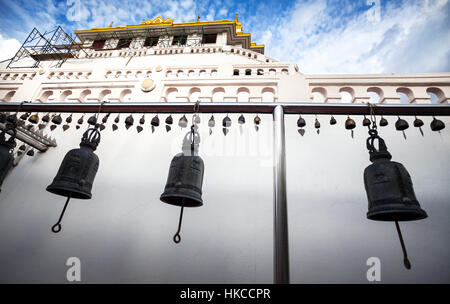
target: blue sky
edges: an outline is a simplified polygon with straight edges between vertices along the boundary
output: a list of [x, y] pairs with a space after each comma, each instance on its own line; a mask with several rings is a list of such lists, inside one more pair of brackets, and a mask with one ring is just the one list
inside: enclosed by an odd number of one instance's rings
[[113, 20], [115, 25], [138, 24], [146, 19], [158, 16], [174, 18], [176, 22], [195, 21], [199, 13], [202, 20], [210, 20], [233, 19], [237, 11], [245, 32], [252, 33], [252, 40], [266, 45], [265, 54], [278, 60], [298, 63], [301, 72], [308, 74], [329, 73], [399, 73], [450, 72], [450, 0], [407, 0], [403, 1], [373, 0], [289, 0], [277, 1], [271, 0], [251, 1], [169, 0], [134, 1], [124, 0], [0, 0], [0, 59], [6, 59], [12, 56], [34, 26], [41, 31], [52, 29], [56, 25], [60, 25], [67, 31], [72, 33], [76, 29], [89, 29], [93, 27], [105, 27]]

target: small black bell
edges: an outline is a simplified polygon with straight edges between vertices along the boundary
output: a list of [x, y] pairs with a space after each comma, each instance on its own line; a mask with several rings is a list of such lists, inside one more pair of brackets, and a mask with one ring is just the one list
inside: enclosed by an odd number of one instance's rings
[[141, 133], [139, 132], [143, 131], [143, 127], [139, 125], [136, 127], [138, 133]]
[[364, 120], [363, 118], [362, 125], [365, 126], [370, 126], [371, 123], [369, 119], [364, 115]]
[[316, 117], [315, 122], [315, 124], [314, 125], [317, 130], [317, 134], [321, 133], [320, 132], [320, 127], [321, 127], [320, 123]]
[[181, 224], [184, 207], [198, 207], [203, 205], [202, 196], [202, 186], [204, 171], [204, 164], [202, 158], [197, 155], [198, 147], [200, 138], [198, 132], [194, 131], [194, 125], [192, 125], [191, 132], [187, 133], [184, 139], [182, 153], [175, 155], [171, 162], [168, 176], [165, 188], [160, 198], [162, 202], [173, 205], [182, 207], [180, 215], [178, 230], [174, 237], [174, 242], [179, 243], [181, 239], [180, 234]]
[[27, 120], [28, 116], [29, 118], [30, 113], [23, 113], [20, 117], [21, 120]]
[[302, 118], [301, 114], [297, 121], [297, 126], [300, 128], [302, 128], [306, 126], [306, 121]]
[[35, 150], [31, 149], [27, 151], [26, 155], [30, 156], [34, 156], [34, 151]]
[[351, 118], [348, 116], [347, 120], [345, 122], [345, 129], [350, 130], [351, 130], [351, 136], [353, 139], [354, 135], [354, 130], [353, 130], [356, 126], [356, 122]]
[[52, 123], [57, 124], [55, 125], [60, 125], [62, 122], [62, 118], [60, 114], [57, 115], [52, 118]]
[[381, 117], [379, 124], [379, 125], [383, 127], [388, 125], [388, 123], [387, 119], [386, 119], [383, 117]]
[[[404, 256], [404, 264], [407, 269], [411, 268], [403, 241], [398, 221], [410, 221], [423, 219], [427, 217], [426, 213], [420, 206], [415, 195], [411, 178], [404, 166], [400, 163], [391, 161], [392, 156], [388, 151], [384, 141], [377, 133], [374, 128], [369, 131], [370, 136], [367, 140], [367, 147], [369, 151], [371, 164], [364, 171], [364, 183], [368, 201], [368, 207], [367, 218], [371, 220], [382, 221], [395, 221], [401, 244]], [[378, 139], [379, 149], [377, 150], [374, 145], [375, 139]]]
[[34, 124], [37, 124], [39, 122], [39, 118], [38, 113], [35, 114], [30, 116], [28, 120], [30, 122]]
[[125, 119], [125, 123], [126, 129], [127, 129], [134, 124], [134, 119], [132, 115], [131, 114]]
[[242, 113], [238, 119], [238, 123], [242, 125], [243, 124], [245, 124], [245, 118], [243, 114]]
[[[14, 160], [13, 150], [16, 146], [16, 140], [15, 142], [16, 134], [16, 128], [14, 124], [7, 123], [5, 127], [0, 134], [0, 190], [1, 192], [1, 187], [4, 180], [10, 169], [12, 168]], [[13, 133], [7, 141], [5, 136], [8, 131], [12, 131]]]
[[409, 128], [409, 125], [407, 121], [402, 119], [399, 116], [398, 119], [395, 124], [395, 126], [396, 130], [401, 131], [402, 131], [404, 137], [406, 140], [406, 135], [404, 131], [405, 130]]
[[82, 123], [83, 125], [84, 119], [84, 114], [78, 119], [77, 123], [81, 125]]
[[211, 128], [215, 127], [215, 120], [213, 114], [208, 122], [208, 126]]
[[65, 156], [53, 181], [46, 189], [48, 191], [55, 194], [67, 197], [66, 203], [58, 221], [52, 228], [52, 231], [56, 233], [61, 230], [61, 221], [70, 198], [85, 199], [90, 199], [92, 196], [91, 191], [93, 184], [99, 165], [99, 157], [94, 153], [100, 141], [100, 133], [97, 128], [90, 128], [84, 133], [80, 144], [80, 148], [70, 150]]
[[110, 115], [110, 113], [106, 114], [102, 119], [102, 123], [105, 124], [106, 124], [108, 119]]
[[97, 123], [97, 118], [95, 114], [93, 115], [90, 117], [89, 117], [88, 121], [87, 121], [89, 125], [95, 126]]
[[228, 128], [226, 127], [231, 127], [232, 122], [228, 115], [223, 119], [222, 125], [224, 126], [222, 127]]
[[422, 136], [424, 136], [424, 134], [422, 128], [422, 127], [424, 124], [422, 120], [416, 117], [415, 118], [415, 119], [413, 123], [414, 127], [419, 128], [419, 130]]
[[173, 119], [171, 115], [170, 115], [166, 118], [165, 122], [166, 124], [171, 125], [173, 124]]
[[66, 118], [66, 123], [69, 124], [72, 122], [72, 115], [74, 114], [69, 114], [71, 115]]
[[439, 120], [434, 117], [433, 118], [433, 119], [431, 123], [430, 122], [430, 127], [432, 131], [440, 131], [445, 128], [445, 125], [443, 121]]
[[254, 119], [254, 123], [255, 125], [259, 125], [261, 121], [261, 119], [257, 114], [256, 117]]
[[335, 118], [334, 117], [333, 115], [330, 119], [330, 125], [335, 125], [337, 122]]
[[145, 115], [143, 114], [139, 121], [139, 122], [141, 125], [145, 124]]
[[347, 120], [345, 122], [345, 129], [350, 130], [354, 129], [356, 126], [356, 124], [354, 120], [348, 116]]
[[180, 119], [178, 123], [179, 127], [183, 128], [187, 127], [188, 121], [185, 115], [183, 115]]
[[47, 114], [43, 116], [42, 119], [43, 122], [48, 123], [50, 121], [50, 117], [49, 114]]
[[118, 114], [114, 121], [116, 124], [119, 123], [120, 119], [120, 114]]
[[156, 115], [156, 116], [152, 118], [151, 123], [152, 126], [154, 127], [158, 127], [160, 123], [160, 121], [158, 117], [158, 115]]

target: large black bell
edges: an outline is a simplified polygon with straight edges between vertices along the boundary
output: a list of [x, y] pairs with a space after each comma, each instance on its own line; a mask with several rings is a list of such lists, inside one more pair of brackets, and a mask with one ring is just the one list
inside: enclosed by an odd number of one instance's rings
[[100, 133], [97, 128], [90, 128], [84, 133], [80, 144], [80, 148], [70, 150], [65, 156], [53, 181], [46, 189], [48, 191], [55, 194], [67, 197], [67, 200], [59, 220], [52, 228], [52, 232], [58, 232], [62, 229], [60, 223], [70, 198], [85, 199], [90, 199], [92, 196], [91, 191], [93, 184], [99, 165], [99, 157], [94, 153], [100, 141]]
[[202, 159], [200, 156], [192, 155], [184, 155], [183, 153], [179, 153], [172, 159], [166, 185], [163, 193], [160, 198], [163, 202], [177, 206], [194, 207], [198, 207], [203, 205], [201, 194], [202, 194], [202, 185], [204, 170], [204, 164]]
[[367, 218], [372, 220], [383, 221], [409, 221], [423, 219], [427, 217], [426, 213], [420, 206], [415, 195], [411, 178], [405, 167], [400, 163], [391, 161], [392, 156], [388, 151], [383, 139], [379, 137], [379, 150], [373, 149], [373, 139], [371, 144], [368, 138], [368, 146], [372, 145], [370, 152], [370, 159], [372, 164], [367, 167], [364, 172], [364, 182], [369, 203], [368, 207]]
[[70, 150], [65, 156], [55, 177], [52, 183], [48, 186], [46, 190], [52, 193], [63, 196], [81, 199], [90, 199], [92, 196], [91, 191], [95, 176], [99, 166], [99, 158], [94, 152], [100, 140], [100, 132], [96, 129], [92, 128], [87, 130], [84, 134], [79, 148]]
[[204, 164], [202, 158], [197, 155], [200, 138], [198, 132], [190, 132], [186, 134], [183, 142], [182, 151], [184, 152], [175, 155], [171, 162], [166, 185], [163, 193], [160, 198], [163, 202], [177, 206], [194, 207], [198, 207], [203, 205], [201, 194], [202, 194], [202, 186], [204, 170]]
[[[1, 186], [6, 176], [13, 165], [14, 160], [13, 151], [16, 145], [15, 137], [16, 135], [16, 129], [14, 125], [7, 123], [5, 127], [0, 134], [0, 192], [1, 190]], [[13, 133], [7, 141], [5, 137], [6, 133], [11, 130]]]
[[172, 159], [166, 184], [164, 191], [159, 199], [165, 203], [181, 207], [178, 229], [173, 238], [175, 243], [179, 243], [181, 239], [180, 234], [183, 213], [184, 207], [198, 207], [203, 205], [202, 196], [202, 187], [204, 171], [204, 164], [202, 158], [197, 155], [200, 138], [194, 123], [191, 127], [191, 132], [187, 133], [184, 139], [182, 147], [183, 152], [178, 154]]

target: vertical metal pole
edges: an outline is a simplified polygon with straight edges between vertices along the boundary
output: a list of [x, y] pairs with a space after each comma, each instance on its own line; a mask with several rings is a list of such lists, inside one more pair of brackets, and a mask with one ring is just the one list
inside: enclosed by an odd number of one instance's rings
[[286, 185], [286, 170], [285, 147], [285, 136], [284, 113], [283, 107], [279, 105], [275, 107], [273, 114], [273, 132], [274, 154], [274, 284], [290, 284], [289, 271], [289, 255], [288, 232], [287, 204]]

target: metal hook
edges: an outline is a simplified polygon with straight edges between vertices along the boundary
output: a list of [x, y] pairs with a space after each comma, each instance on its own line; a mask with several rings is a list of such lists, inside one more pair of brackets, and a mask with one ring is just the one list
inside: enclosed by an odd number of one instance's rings
[[53, 225], [51, 229], [53, 233], [57, 233], [61, 231], [61, 227], [62, 228], [60, 223], [61, 223], [63, 216], [68, 205], [70, 198], [71, 198], [71, 194], [70, 194], [67, 199], [63, 209], [60, 215], [58, 222], [54, 225]]
[[403, 261], [404, 263], [405, 268], [409, 270], [410, 268], [411, 270], [411, 264], [407, 256], [407, 252], [406, 249], [402, 235], [400, 228], [400, 227], [397, 220], [395, 220], [395, 223], [398, 234], [400, 241], [403, 253], [404, 259]]
[[178, 244], [181, 240], [180, 232], [181, 228], [183, 214], [184, 206], [184, 199], [182, 199], [182, 204], [180, 214], [178, 229], [176, 233], [173, 237], [174, 242]]

